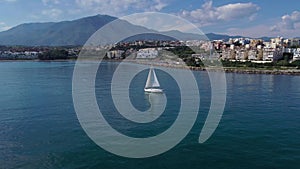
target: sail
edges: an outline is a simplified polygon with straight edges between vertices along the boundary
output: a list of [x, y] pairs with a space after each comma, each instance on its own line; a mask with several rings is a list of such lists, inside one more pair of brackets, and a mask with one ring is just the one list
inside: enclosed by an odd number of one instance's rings
[[156, 74], [153, 68], [150, 68], [147, 79], [146, 83], [145, 88], [160, 87], [160, 85], [157, 78]]
[[152, 87], [160, 87], [160, 85], [155, 72], [153, 69], [153, 78], [154, 76], [153, 80]]
[[150, 68], [147, 79], [145, 87], [146, 88], [152, 87], [152, 82], [151, 78], [152, 74], [152, 68]]

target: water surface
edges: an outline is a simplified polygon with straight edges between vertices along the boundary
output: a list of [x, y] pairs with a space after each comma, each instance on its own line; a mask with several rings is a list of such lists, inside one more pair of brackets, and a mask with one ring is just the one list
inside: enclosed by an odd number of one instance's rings
[[[73, 107], [72, 96], [72, 76], [75, 62], [0, 62], [0, 168], [62, 168], [66, 169], [83, 168], [98, 168], [111, 169], [154, 168], [199, 168], [203, 169], [228, 168], [250, 169], [257, 168], [298, 168], [300, 164], [300, 76], [272, 75], [226, 74], [227, 80], [227, 100], [223, 117], [218, 128], [211, 138], [203, 144], [197, 144], [198, 138], [210, 105], [210, 85], [206, 72], [194, 72], [198, 82], [201, 98], [199, 114], [196, 123], [188, 136], [179, 144], [168, 152], [154, 157], [143, 159], [132, 159], [120, 157], [107, 152], [98, 146], [85, 134], [78, 121]], [[128, 122], [120, 123], [120, 118], [107, 98], [105, 108], [109, 117], [113, 119], [111, 123], [117, 130], [131, 136], [140, 137], [146, 137], [160, 133], [169, 127], [176, 118], [176, 111], [179, 107], [178, 92], [178, 86], [172, 85], [174, 80], [161, 70], [156, 72], [162, 86], [168, 89], [167, 93], [171, 99], [168, 103], [167, 112], [160, 119], [145, 127]], [[145, 110], [150, 106], [142, 91], [148, 71], [143, 71], [134, 79], [130, 88], [130, 95], [135, 96], [131, 101], [138, 110]], [[97, 76], [96, 94], [98, 99], [108, 97], [109, 91], [110, 77], [118, 63], [105, 63], [101, 69], [103, 76]]]

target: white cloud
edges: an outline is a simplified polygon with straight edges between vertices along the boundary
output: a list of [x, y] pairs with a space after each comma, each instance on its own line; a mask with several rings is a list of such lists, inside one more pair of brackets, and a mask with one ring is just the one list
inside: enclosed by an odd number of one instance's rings
[[58, 5], [56, 4], [60, 4], [60, 0], [42, 0], [42, 3], [45, 5], [54, 4]]
[[270, 27], [271, 32], [279, 32], [280, 31], [279, 28], [275, 25]]
[[[239, 35], [251, 37], [256, 38], [267, 36], [270, 37], [274, 37], [281, 36], [286, 38], [290, 38], [297, 37], [300, 35], [300, 29], [289, 30], [285, 29], [286, 30], [281, 30], [276, 27], [271, 27], [274, 31], [270, 31], [270, 27], [266, 24], [262, 25], [258, 25], [250, 27], [244, 28], [230, 28], [223, 32], [219, 32], [223, 34], [225, 34], [223, 33], [230, 35]], [[299, 24], [295, 24], [295, 27], [300, 27], [300, 22]]]
[[300, 23], [300, 13], [299, 11], [296, 11], [292, 12], [289, 16], [288, 14], [281, 17], [281, 21], [275, 25], [270, 28], [272, 30], [270, 31], [274, 31], [291, 30], [295, 30], [295, 29], [300, 27], [296, 26]]
[[239, 35], [249, 37], [257, 38], [265, 36], [277, 36], [277, 34], [269, 31], [269, 27], [265, 25], [257, 25], [255, 26], [243, 28], [230, 28], [223, 32], [223, 34], [234, 35]]
[[132, 24], [142, 26], [147, 28], [150, 29], [158, 31], [171, 31], [176, 30], [188, 33], [196, 33], [200, 32], [196, 25], [191, 24], [190, 22], [180, 17], [174, 15], [151, 12], [148, 12], [144, 13], [134, 14], [122, 17], [119, 19], [125, 20]]
[[168, 5], [166, 3], [162, 2], [162, 0], [114, 0], [77, 0], [75, 1], [79, 9], [86, 11], [89, 11], [95, 13], [107, 14], [115, 16], [123, 15], [127, 13], [131, 10], [136, 11], [159, 11]]
[[45, 10], [42, 11], [42, 15], [44, 15], [50, 18], [55, 19], [56, 19], [63, 13], [62, 10], [54, 8], [53, 9]]
[[13, 27], [9, 26], [4, 22], [0, 22], [0, 31], [4, 31], [9, 29]]
[[167, 4], [162, 2], [159, 0], [155, 0], [154, 3], [154, 5], [153, 5], [151, 10], [155, 11], [159, 11], [163, 9], [163, 8], [167, 6]]
[[250, 27], [244, 28], [234, 28], [228, 29], [226, 33], [232, 35], [240, 35], [254, 37], [270, 36], [271, 37], [281, 36], [286, 38], [299, 37], [300, 33], [300, 12], [298, 11], [294, 11], [290, 14], [287, 14], [282, 16], [278, 21], [277, 23], [273, 24], [271, 24], [275, 22], [273, 20], [272, 23], [265, 23], [262, 25], [258, 25]]
[[0, 27], [0, 31], [4, 31], [8, 30], [12, 28], [11, 26], [2, 26], [4, 27]]
[[250, 21], [253, 20], [260, 8], [259, 6], [250, 2], [251, 3], [239, 3], [229, 4], [217, 7], [213, 7], [213, 1], [211, 0], [203, 4], [201, 8], [194, 10], [190, 11], [186, 11], [186, 10], [182, 11], [181, 16], [182, 16], [197, 23], [201, 26], [205, 26], [222, 21], [229, 21], [233, 20], [244, 19], [246, 18], [250, 20]]

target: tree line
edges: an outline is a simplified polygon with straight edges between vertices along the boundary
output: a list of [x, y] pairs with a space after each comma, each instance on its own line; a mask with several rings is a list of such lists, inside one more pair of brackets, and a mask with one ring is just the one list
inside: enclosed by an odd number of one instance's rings
[[67, 50], [63, 49], [53, 49], [49, 50], [39, 54], [38, 57], [38, 59], [43, 60], [51, 60], [64, 59], [62, 60], [76, 58], [76, 54], [72, 53], [71, 55]]

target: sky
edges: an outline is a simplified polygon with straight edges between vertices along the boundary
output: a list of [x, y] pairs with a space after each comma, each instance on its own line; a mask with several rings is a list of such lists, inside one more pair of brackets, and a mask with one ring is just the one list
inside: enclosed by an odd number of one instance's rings
[[218, 33], [222, 34], [247, 36], [255, 38], [266, 36], [282, 36], [287, 38], [296, 37], [300, 37], [300, 1], [296, 0], [243, 0], [0, 0], [0, 31], [4, 31], [22, 23], [37, 22], [53, 22], [77, 19], [98, 14], [104, 14], [119, 17], [141, 12], [159, 12], [171, 14], [179, 16], [193, 23], [201, 30], [205, 33]]

